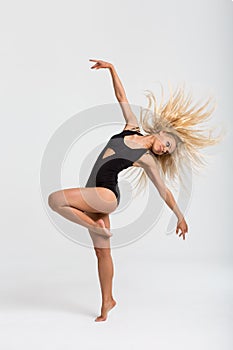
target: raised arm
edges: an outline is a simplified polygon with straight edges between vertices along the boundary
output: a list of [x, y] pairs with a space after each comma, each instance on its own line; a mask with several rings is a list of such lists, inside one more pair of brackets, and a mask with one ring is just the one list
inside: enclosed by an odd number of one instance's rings
[[183, 215], [178, 206], [171, 192], [166, 186], [160, 175], [158, 167], [155, 158], [151, 152], [143, 155], [137, 162], [143, 168], [150, 179], [157, 189], [160, 195], [168, 206], [173, 211], [176, 216], [178, 220], [177, 226], [176, 233], [179, 233], [179, 230], [181, 230], [181, 234], [179, 236], [183, 235], [183, 239], [185, 239], [185, 235], [188, 231], [188, 227]]
[[97, 63], [93, 66], [91, 68], [99, 69], [102, 68], [108, 68], [110, 72], [112, 79], [115, 95], [119, 103], [121, 108], [127, 125], [125, 128], [126, 129], [132, 128], [139, 129], [139, 126], [138, 121], [136, 116], [131, 109], [130, 105], [127, 99], [125, 91], [120, 79], [113, 64], [99, 60], [95, 60], [91, 59], [89, 60]]

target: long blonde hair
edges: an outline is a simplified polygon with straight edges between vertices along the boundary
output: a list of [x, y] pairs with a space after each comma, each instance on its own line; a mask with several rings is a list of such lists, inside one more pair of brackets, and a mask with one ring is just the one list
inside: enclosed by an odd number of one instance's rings
[[[204, 104], [200, 105], [197, 103], [191, 107], [192, 101], [192, 97], [190, 93], [185, 97], [184, 84], [177, 88], [174, 94], [170, 85], [170, 96], [167, 102], [163, 104], [164, 98], [164, 91], [161, 83], [162, 93], [162, 99], [159, 107], [154, 93], [149, 90], [145, 90], [148, 101], [148, 107], [144, 108], [140, 107], [140, 122], [142, 130], [148, 135], [156, 134], [162, 130], [173, 135], [176, 141], [176, 149], [172, 154], [156, 155], [155, 158], [164, 181], [170, 181], [174, 184], [179, 180], [182, 184], [182, 177], [185, 167], [191, 164], [193, 170], [196, 172], [206, 164], [206, 159], [200, 150], [208, 146], [214, 145], [222, 139], [222, 133], [214, 137], [213, 132], [214, 128], [203, 128], [203, 123], [209, 119], [216, 107], [216, 101], [209, 110], [205, 111], [206, 108], [214, 98], [211, 95]], [[146, 186], [148, 182], [148, 178], [143, 168], [129, 167], [124, 174], [124, 178], [130, 178], [130, 184], [136, 182], [136, 186], [132, 187], [137, 190], [136, 194], [139, 194]], [[131, 176], [136, 174], [133, 181]]]

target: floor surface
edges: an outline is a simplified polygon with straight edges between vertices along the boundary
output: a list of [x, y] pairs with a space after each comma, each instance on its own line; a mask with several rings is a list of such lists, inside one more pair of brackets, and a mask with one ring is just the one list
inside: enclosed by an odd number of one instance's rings
[[233, 343], [232, 337], [233, 321], [232, 294], [233, 290], [232, 271], [229, 266], [217, 264], [173, 263], [150, 262], [146, 260], [127, 264], [124, 271], [117, 271], [114, 276], [114, 296], [117, 302], [116, 306], [109, 314], [107, 321], [99, 323], [94, 322], [94, 318], [99, 315], [100, 307], [100, 295], [98, 283], [98, 279], [88, 276], [78, 275], [74, 266], [62, 265], [58, 268], [39, 266], [37, 268], [22, 264], [9, 266], [8, 273], [1, 271], [0, 308], [1, 306], [0, 321], [1, 334], [0, 341], [0, 348], [6, 350], [20, 349], [49, 350], [81, 349], [86, 350], [120, 349], [135, 350], [144, 348], [161, 350], [165, 349], [214, 350], [231, 350]]

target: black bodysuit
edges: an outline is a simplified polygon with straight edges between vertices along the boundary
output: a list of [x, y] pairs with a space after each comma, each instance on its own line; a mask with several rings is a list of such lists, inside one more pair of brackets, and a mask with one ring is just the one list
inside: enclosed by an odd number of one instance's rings
[[124, 136], [128, 135], [137, 134], [143, 136], [139, 131], [129, 130], [123, 130], [121, 133], [113, 135], [99, 155], [94, 165], [85, 187], [104, 187], [109, 189], [113, 191], [116, 196], [118, 205], [120, 200], [120, 193], [118, 185], [118, 174], [123, 170], [129, 167], [140, 158], [140, 157], [149, 150], [146, 148], [140, 148], [134, 149], [127, 146], [124, 142]]

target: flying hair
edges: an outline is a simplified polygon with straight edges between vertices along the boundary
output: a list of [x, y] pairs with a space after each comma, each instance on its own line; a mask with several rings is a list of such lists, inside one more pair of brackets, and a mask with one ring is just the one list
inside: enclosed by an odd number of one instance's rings
[[[182, 182], [182, 174], [185, 166], [191, 166], [193, 171], [196, 172], [206, 164], [205, 156], [201, 153], [201, 149], [217, 144], [222, 138], [222, 132], [217, 136], [213, 135], [214, 128], [206, 127], [205, 123], [209, 120], [217, 105], [215, 100], [211, 95], [203, 104], [199, 101], [193, 105], [192, 93], [185, 95], [185, 84], [178, 86], [174, 93], [170, 84], [169, 85], [170, 96], [164, 104], [164, 90], [161, 83], [162, 97], [159, 105], [155, 95], [151, 90], [146, 90], [146, 97], [148, 100], [148, 104], [147, 108], [140, 108], [140, 123], [145, 135], [152, 135], [163, 131], [173, 136], [176, 142], [176, 150], [170, 154], [156, 155], [156, 159], [160, 172], [164, 179], [174, 181], [178, 180]], [[145, 186], [147, 182], [144, 169], [132, 169], [137, 171], [139, 175], [136, 188], [140, 185], [138, 190], [141, 191]], [[130, 168], [127, 174], [135, 172]]]

